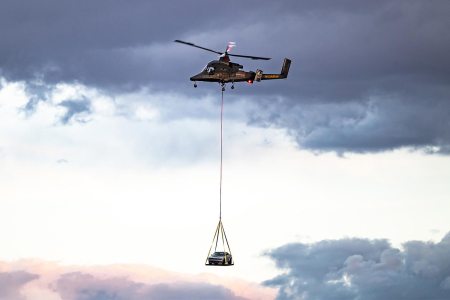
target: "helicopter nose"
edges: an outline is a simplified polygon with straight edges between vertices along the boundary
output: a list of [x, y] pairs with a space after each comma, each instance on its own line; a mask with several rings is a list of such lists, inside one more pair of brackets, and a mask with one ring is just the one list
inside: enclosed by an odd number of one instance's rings
[[201, 75], [201, 73], [198, 74], [191, 77], [190, 78], [191, 81], [198, 81], [196, 80], [200, 79]]

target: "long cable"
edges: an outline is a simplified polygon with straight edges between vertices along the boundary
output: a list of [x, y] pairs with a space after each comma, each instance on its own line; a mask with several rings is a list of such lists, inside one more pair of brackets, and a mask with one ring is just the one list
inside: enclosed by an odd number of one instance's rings
[[222, 179], [223, 159], [223, 109], [224, 99], [223, 98], [224, 92], [222, 88], [221, 107], [221, 113], [220, 118], [221, 116], [220, 129], [220, 182], [219, 195], [220, 207], [219, 220], [221, 220], [222, 206]]

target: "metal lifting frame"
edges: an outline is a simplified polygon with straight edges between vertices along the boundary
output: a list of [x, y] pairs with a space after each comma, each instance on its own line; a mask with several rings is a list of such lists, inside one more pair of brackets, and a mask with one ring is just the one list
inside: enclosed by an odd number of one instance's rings
[[[213, 246], [214, 244], [214, 253], [215, 251], [216, 253], [219, 240], [221, 237], [223, 249], [223, 252], [227, 252], [232, 256], [231, 248], [230, 248], [226, 235], [223, 224], [221, 219], [219, 219], [219, 222], [216, 228], [215, 232], [208, 254], [206, 258], [205, 265], [210, 265], [208, 259], [210, 257]], [[232, 259], [231, 263], [228, 263], [228, 259], [226, 254], [225, 253], [224, 261], [223, 265], [229, 266], [234, 265], [234, 261]]]

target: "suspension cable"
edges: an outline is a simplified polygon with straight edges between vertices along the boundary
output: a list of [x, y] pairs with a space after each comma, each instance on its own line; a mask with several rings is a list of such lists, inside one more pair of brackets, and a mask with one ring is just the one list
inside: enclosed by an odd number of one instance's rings
[[219, 220], [221, 220], [222, 208], [222, 179], [223, 159], [223, 117], [224, 97], [224, 92], [222, 88], [221, 106], [220, 125], [220, 178], [219, 197], [219, 204], [220, 208], [219, 213]]

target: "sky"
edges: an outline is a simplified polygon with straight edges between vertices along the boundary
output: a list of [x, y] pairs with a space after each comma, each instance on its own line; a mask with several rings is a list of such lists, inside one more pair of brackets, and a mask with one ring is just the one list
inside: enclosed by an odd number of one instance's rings
[[[224, 8], [210, 1], [193, 1], [187, 5], [179, 1], [41, 1], [3, 0], [0, 5], [0, 300], [211, 299], [446, 299], [450, 297], [450, 188], [447, 181], [450, 176], [450, 54], [450, 2], [438, 0], [358, 1], [229, 1]], [[224, 119], [223, 221], [235, 263], [231, 268], [205, 267], [204, 263], [219, 216], [220, 85], [199, 82], [196, 90], [188, 79], [217, 57], [212, 53], [174, 43], [175, 38], [222, 51], [230, 40], [237, 43], [232, 53], [270, 57], [270, 61], [234, 59], [248, 70], [262, 69], [266, 73], [278, 73], [286, 56], [293, 61], [286, 80], [236, 84], [236, 88], [225, 90]]]

